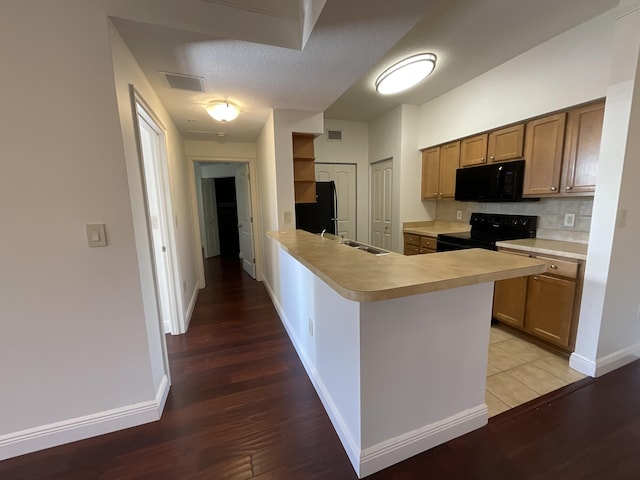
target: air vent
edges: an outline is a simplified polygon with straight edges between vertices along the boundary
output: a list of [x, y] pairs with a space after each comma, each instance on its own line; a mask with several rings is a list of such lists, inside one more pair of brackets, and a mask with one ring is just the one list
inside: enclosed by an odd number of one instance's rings
[[326, 135], [327, 140], [336, 141], [341, 141], [342, 139], [342, 131], [336, 130], [327, 130], [327, 137]]
[[168, 83], [171, 88], [203, 93], [205, 92], [204, 78], [200, 77], [173, 73], [161, 72], [166, 78]]

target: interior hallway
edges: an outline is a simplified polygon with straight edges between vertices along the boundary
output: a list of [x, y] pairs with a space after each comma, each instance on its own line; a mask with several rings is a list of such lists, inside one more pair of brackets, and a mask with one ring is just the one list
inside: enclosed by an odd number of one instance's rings
[[[158, 422], [0, 462], [0, 477], [4, 480], [119, 479], [253, 479], [258, 480], [319, 479], [336, 480], [357, 478], [261, 283], [253, 281], [241, 269], [239, 261], [216, 257], [206, 261], [207, 288], [201, 291], [188, 334], [167, 337], [173, 383], [162, 420]], [[636, 478], [640, 463], [640, 361], [595, 380], [586, 378], [491, 418], [485, 427], [368, 477], [373, 480], [435, 478], [440, 479], [611, 479]]]

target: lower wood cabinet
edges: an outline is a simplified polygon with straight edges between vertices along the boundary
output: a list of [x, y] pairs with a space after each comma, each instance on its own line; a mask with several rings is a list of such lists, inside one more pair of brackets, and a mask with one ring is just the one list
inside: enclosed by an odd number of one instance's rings
[[526, 300], [526, 330], [536, 336], [562, 347], [568, 347], [570, 338], [576, 287], [575, 281], [553, 277], [548, 275], [529, 276]]
[[404, 255], [411, 255], [431, 253], [435, 253], [437, 250], [437, 239], [433, 237], [404, 233]]
[[[542, 274], [499, 281], [495, 282], [493, 310], [493, 318], [568, 351], [573, 351], [578, 322], [583, 266], [582, 262], [549, 256], [528, 255], [543, 260], [547, 263], [547, 271]], [[514, 252], [500, 249], [503, 253], [522, 254], [521, 252]]]

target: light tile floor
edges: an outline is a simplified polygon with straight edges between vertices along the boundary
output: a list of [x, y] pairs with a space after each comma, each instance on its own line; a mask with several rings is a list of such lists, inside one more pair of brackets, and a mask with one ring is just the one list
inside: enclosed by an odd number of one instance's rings
[[488, 359], [485, 401], [488, 407], [488, 416], [491, 417], [583, 378], [583, 375], [569, 367], [567, 358], [544, 349], [517, 336], [503, 328], [498, 324], [494, 324], [491, 329]]

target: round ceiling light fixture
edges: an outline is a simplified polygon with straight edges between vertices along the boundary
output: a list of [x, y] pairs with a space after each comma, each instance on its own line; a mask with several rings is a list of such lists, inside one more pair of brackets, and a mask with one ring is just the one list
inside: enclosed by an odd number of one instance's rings
[[239, 114], [239, 108], [235, 105], [227, 101], [218, 101], [209, 104], [205, 107], [208, 114], [213, 118], [218, 121], [222, 123], [226, 123], [231, 121], [235, 119]]
[[417, 84], [431, 74], [435, 67], [436, 63], [436, 55], [431, 53], [421, 53], [406, 58], [386, 69], [376, 80], [375, 84], [377, 92], [381, 94], [394, 94], [405, 90]]

